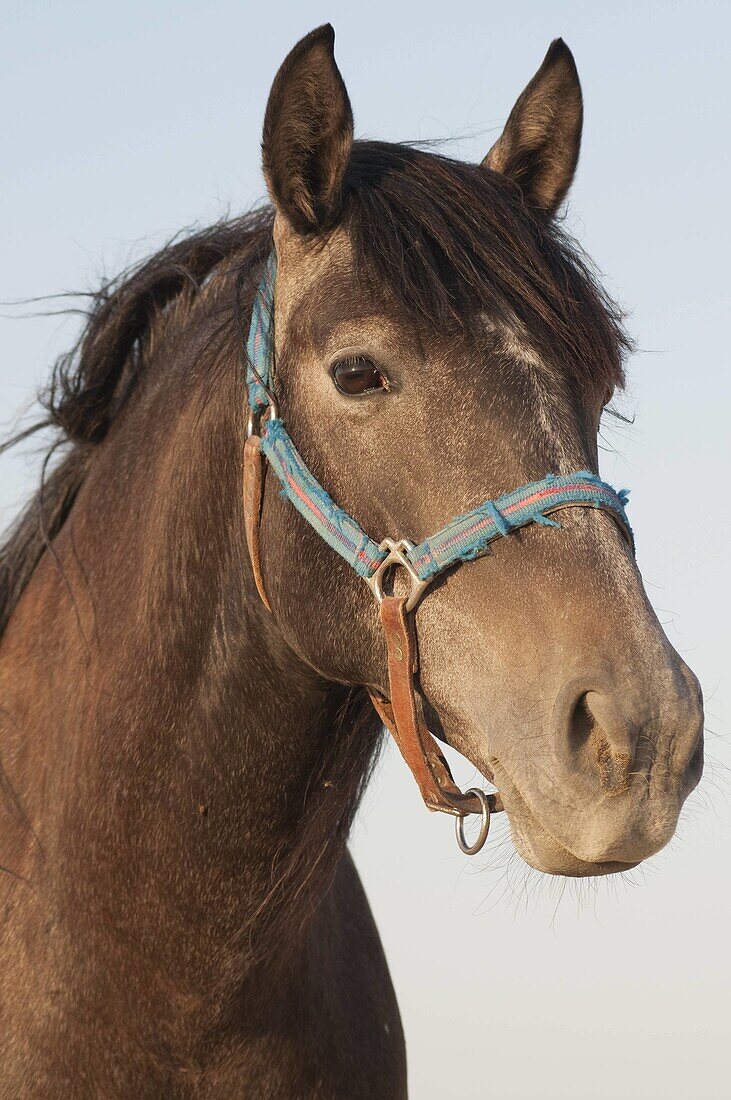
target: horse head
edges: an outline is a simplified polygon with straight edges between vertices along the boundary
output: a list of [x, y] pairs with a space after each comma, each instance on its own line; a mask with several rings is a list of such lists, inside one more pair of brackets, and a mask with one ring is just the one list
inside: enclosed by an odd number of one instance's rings
[[[479, 166], [399, 145], [354, 140], [352, 109], [333, 55], [333, 30], [325, 26], [296, 45], [276, 76], [265, 115], [263, 166], [275, 211], [276, 282], [273, 288], [274, 385], [278, 412], [314, 480], [367, 532], [418, 543], [477, 505], [543, 479], [597, 471], [599, 418], [623, 379], [624, 336], [619, 315], [555, 220], [577, 167], [582, 123], [582, 94], [572, 54], [558, 39], [517, 101], [503, 132]], [[624, 870], [658, 851], [673, 835], [683, 801], [701, 777], [702, 711], [698, 681], [669, 643], [647, 598], [631, 546], [606, 509], [565, 509], [553, 520], [504, 533], [480, 558], [442, 570], [414, 611], [419, 647], [418, 699], [428, 726], [498, 785], [520, 854], [541, 871], [582, 876]], [[371, 594], [356, 575], [290, 507], [271, 478], [261, 515], [261, 566], [274, 618], [292, 648], [325, 678], [390, 696], [386, 649]]]

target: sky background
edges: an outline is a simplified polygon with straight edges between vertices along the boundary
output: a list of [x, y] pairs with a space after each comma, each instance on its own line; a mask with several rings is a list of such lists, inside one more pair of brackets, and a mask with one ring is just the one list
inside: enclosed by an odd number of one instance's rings
[[[575, 54], [585, 94], [584, 150], [566, 218], [627, 310], [638, 347], [621, 407], [636, 418], [632, 427], [606, 425], [602, 474], [633, 492], [630, 510], [644, 582], [674, 645], [699, 675], [706, 693], [709, 761], [702, 787], [688, 802], [676, 841], [632, 876], [574, 883], [538, 876], [512, 855], [502, 819], [482, 855], [468, 861], [456, 849], [450, 820], [424, 811], [412, 780], [394, 751], [387, 751], [357, 824], [353, 845], [389, 959], [407, 1036], [412, 1100], [459, 1095], [541, 1099], [727, 1097], [731, 1027], [731, 829], [729, 721], [729, 462], [729, 114], [731, 7], [723, 3], [626, 2], [398, 3], [205, 3], [4, 0], [0, 58], [1, 300], [90, 288], [184, 227], [247, 209], [263, 197], [258, 138], [272, 75], [298, 37], [328, 19], [336, 28], [336, 54], [353, 102], [358, 136], [447, 140], [451, 155], [481, 160], [554, 36], [563, 36]], [[20, 318], [31, 309], [0, 309], [0, 421], [7, 432], [31, 402], [55, 355], [73, 342], [76, 320]], [[1, 458], [0, 523], [8, 522], [38, 479], [38, 457], [30, 450]], [[474, 770], [457, 761], [457, 779], [476, 781]]]

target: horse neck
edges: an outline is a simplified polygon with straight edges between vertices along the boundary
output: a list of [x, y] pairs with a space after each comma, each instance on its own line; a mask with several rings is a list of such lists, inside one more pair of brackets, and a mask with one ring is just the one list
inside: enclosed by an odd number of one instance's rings
[[[35, 872], [62, 925], [89, 918], [100, 930], [101, 949], [133, 940], [137, 951], [184, 982], [207, 987], [240, 977], [261, 928], [273, 935], [286, 922], [292, 949], [329, 884], [376, 738], [372, 722], [365, 738], [343, 736], [353, 721], [335, 718], [349, 702], [345, 691], [323, 682], [285, 645], [254, 589], [244, 543], [240, 500], [241, 396], [235, 370], [196, 360], [195, 344], [172, 364], [156, 367], [157, 374], [132, 401], [94, 459], [66, 525], [34, 576], [9, 626], [5, 649], [9, 683], [22, 661], [24, 686], [13, 691], [17, 729], [36, 746], [17, 778], [44, 855]], [[41, 619], [43, 644], [31, 626]], [[41, 791], [40, 775], [53, 777]]]

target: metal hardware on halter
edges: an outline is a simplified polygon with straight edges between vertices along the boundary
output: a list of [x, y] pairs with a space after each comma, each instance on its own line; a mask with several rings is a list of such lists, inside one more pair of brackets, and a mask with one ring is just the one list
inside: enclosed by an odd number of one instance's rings
[[465, 838], [464, 827], [465, 817], [469, 816], [470, 811], [455, 817], [455, 832], [458, 845], [463, 853], [470, 856], [478, 853], [484, 845], [489, 832], [491, 818], [490, 813], [489, 796], [482, 790], [478, 788], [471, 788], [464, 793], [468, 795], [473, 795], [479, 799], [481, 806], [481, 821], [479, 833], [475, 841], [470, 845]]
[[261, 426], [262, 419], [273, 419], [278, 418], [278, 408], [274, 400], [270, 399], [269, 404], [263, 409], [256, 412], [250, 409], [247, 419], [247, 438], [260, 434], [259, 430]]
[[385, 574], [394, 567], [401, 566], [407, 571], [411, 582], [411, 589], [406, 602], [406, 612], [412, 611], [431, 581], [419, 578], [405, 553], [414, 549], [414, 545], [408, 539], [394, 540], [386, 538], [380, 544], [379, 549], [390, 551], [372, 575], [364, 578], [378, 604], [382, 602], [384, 596], [383, 581]]

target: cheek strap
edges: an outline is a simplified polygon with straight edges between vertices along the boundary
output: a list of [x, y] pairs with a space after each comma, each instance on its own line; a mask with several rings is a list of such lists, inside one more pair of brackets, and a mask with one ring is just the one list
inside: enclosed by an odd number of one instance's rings
[[261, 450], [261, 438], [253, 434], [246, 439], [243, 455], [243, 502], [245, 533], [254, 579], [258, 593], [265, 607], [271, 613], [271, 607], [266, 593], [261, 570], [260, 541], [260, 527], [266, 469], [266, 465]]
[[[431, 811], [441, 811], [459, 817], [472, 813], [483, 813], [482, 801], [474, 794], [464, 793], [455, 784], [448, 765], [436, 741], [426, 726], [421, 696], [416, 692], [415, 677], [418, 671], [418, 653], [412, 615], [406, 612], [407, 598], [384, 595], [379, 608], [387, 649], [390, 703], [369, 689], [370, 698], [382, 721], [395, 740], [416, 781], [425, 804]], [[500, 795], [487, 795], [489, 810], [493, 812], [503, 809]]]

